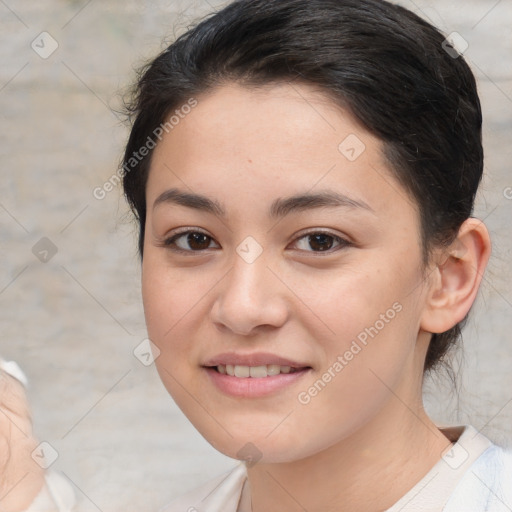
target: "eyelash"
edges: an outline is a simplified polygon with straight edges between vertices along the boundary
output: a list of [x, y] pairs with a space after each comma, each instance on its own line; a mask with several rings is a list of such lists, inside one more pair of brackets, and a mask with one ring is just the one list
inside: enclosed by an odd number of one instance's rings
[[[177, 253], [190, 255], [203, 253], [209, 249], [195, 250], [187, 250], [176, 247], [175, 243], [179, 238], [192, 233], [202, 234], [212, 241], [215, 240], [205, 232], [195, 229], [188, 229], [179, 232], [164, 240], [161, 245]], [[324, 235], [333, 238], [339, 245], [337, 249], [329, 249], [325, 251], [302, 251], [317, 254], [331, 254], [345, 247], [353, 245], [347, 240], [329, 232], [318, 230], [307, 232], [302, 234], [293, 241], [295, 242], [312, 235]]]

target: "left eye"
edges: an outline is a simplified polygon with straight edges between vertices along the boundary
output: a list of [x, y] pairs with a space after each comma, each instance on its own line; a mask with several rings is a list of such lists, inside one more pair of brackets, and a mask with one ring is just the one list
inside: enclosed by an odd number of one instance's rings
[[298, 245], [301, 241], [305, 241], [305, 245], [315, 249], [313, 251], [309, 251], [303, 248], [300, 250], [306, 250], [307, 252], [325, 252], [330, 250], [335, 242], [337, 242], [339, 247], [343, 247], [349, 245], [349, 242], [342, 238], [338, 236], [322, 232], [313, 232], [302, 236], [297, 239]]
[[[200, 231], [189, 230], [177, 234], [165, 240], [164, 245], [172, 250], [179, 252], [201, 252], [210, 248], [210, 244], [214, 241], [213, 238]], [[340, 248], [350, 245], [348, 241], [338, 236], [322, 232], [312, 232], [301, 236], [295, 240], [295, 244], [303, 246], [298, 248], [307, 252], [325, 252], [330, 251], [335, 243]], [[313, 249], [309, 251], [308, 246]]]

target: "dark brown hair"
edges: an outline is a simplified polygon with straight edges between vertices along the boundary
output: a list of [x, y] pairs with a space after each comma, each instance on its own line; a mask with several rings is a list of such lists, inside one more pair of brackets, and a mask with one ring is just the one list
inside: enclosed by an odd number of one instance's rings
[[[461, 225], [472, 213], [474, 200], [483, 170], [483, 151], [481, 141], [481, 110], [474, 76], [463, 58], [449, 45], [440, 31], [405, 8], [379, 0], [237, 0], [203, 20], [180, 37], [141, 71], [128, 111], [133, 122], [123, 161], [123, 184], [126, 197], [139, 223], [139, 251], [142, 259], [146, 209], [145, 190], [152, 153], [134, 162], [133, 156], [176, 109], [189, 100], [232, 80], [248, 87], [286, 81], [299, 81], [319, 88], [336, 103], [353, 114], [366, 128], [383, 142], [384, 152], [397, 179], [414, 199], [420, 212], [422, 245], [425, 264], [433, 247], [450, 244]], [[425, 363], [425, 371], [434, 368], [460, 336], [462, 322], [445, 333], [433, 334]]]

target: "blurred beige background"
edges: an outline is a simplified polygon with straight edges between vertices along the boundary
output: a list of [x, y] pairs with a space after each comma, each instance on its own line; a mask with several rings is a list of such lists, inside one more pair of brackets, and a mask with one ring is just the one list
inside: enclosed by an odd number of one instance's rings
[[[145, 367], [132, 353], [146, 336], [141, 304], [135, 232], [118, 187], [99, 200], [92, 193], [115, 173], [127, 132], [109, 108], [119, 106], [118, 90], [132, 82], [134, 68], [156, 53], [197, 18], [222, 5], [214, 0], [142, 1], [0, 0], [0, 259], [0, 316], [2, 328], [0, 356], [18, 361], [29, 377], [35, 427], [39, 438], [51, 444], [59, 455], [52, 468], [63, 472], [75, 487], [80, 511], [156, 511], [175, 496], [234, 466], [235, 462], [216, 451], [194, 430], [161, 385], [153, 365]], [[493, 238], [494, 254], [482, 290], [465, 333], [464, 350], [453, 364], [461, 367], [459, 398], [446, 377], [427, 382], [426, 399], [429, 410], [439, 422], [455, 424], [470, 423], [497, 443], [512, 445], [512, 295], [510, 287], [512, 272], [512, 2], [508, 0], [429, 1], [404, 0], [399, 3], [428, 18], [447, 34], [456, 31], [470, 44], [465, 54], [477, 77], [483, 106], [486, 174], [476, 214], [486, 222]]]

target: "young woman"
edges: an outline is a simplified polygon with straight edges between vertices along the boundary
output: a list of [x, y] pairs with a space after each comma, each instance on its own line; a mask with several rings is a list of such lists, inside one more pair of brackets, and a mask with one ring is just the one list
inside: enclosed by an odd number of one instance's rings
[[473, 74], [455, 47], [434, 27], [402, 7], [378, 0], [237, 0], [188, 31], [149, 64], [141, 76], [131, 108], [134, 122], [123, 161], [124, 191], [140, 225], [143, 299], [149, 336], [155, 346], [156, 364], [165, 387], [198, 431], [219, 451], [242, 462], [231, 471], [179, 498], [166, 511], [250, 512], [287, 511], [512, 511], [512, 456], [469, 425], [438, 428], [423, 410], [422, 393], [423, 375], [437, 366], [460, 336], [461, 327], [475, 299], [491, 250], [486, 225], [471, 216], [475, 195], [482, 175], [481, 110]]
[[196, 25], [147, 66], [139, 80], [131, 110], [134, 122], [122, 164], [125, 193], [139, 223], [144, 309], [160, 377], [173, 398], [200, 433], [219, 451], [240, 461], [233, 470], [195, 488], [166, 507], [166, 512], [381, 511], [503, 512], [512, 510], [512, 454], [497, 446], [470, 425], [439, 427], [427, 416], [422, 403], [422, 378], [442, 363], [459, 338], [462, 325], [475, 299], [491, 251], [486, 225], [472, 217], [473, 201], [482, 175], [481, 112], [474, 77], [457, 49], [435, 28], [402, 7], [378, 0], [238, 0]]

